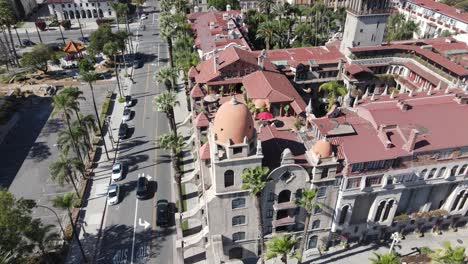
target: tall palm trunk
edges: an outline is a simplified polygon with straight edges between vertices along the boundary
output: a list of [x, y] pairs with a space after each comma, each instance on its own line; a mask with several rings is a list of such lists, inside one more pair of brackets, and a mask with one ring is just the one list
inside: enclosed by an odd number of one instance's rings
[[102, 127], [98, 112], [97, 107], [95, 100], [94, 89], [91, 82], [89, 82], [90, 89], [91, 89], [93, 104], [94, 109], [96, 117], [96, 118], [101, 136], [101, 137], [107, 158], [108, 160], [110, 159], [105, 141]]
[[172, 107], [169, 111], [169, 114], [168, 112], [167, 117], [170, 123], [170, 127], [172, 132], [176, 134], [177, 134], [177, 127], [175, 119], [174, 111]]
[[69, 218], [72, 228], [72, 232], [74, 237], [77, 242], [80, 249], [81, 254], [83, 258], [84, 263], [88, 263], [83, 247], [79, 238], [78, 233], [76, 230], [76, 227], [73, 221], [73, 219], [71, 211], [68, 207], [67, 209]]
[[7, 28], [9, 36], [11, 43], [13, 53], [15, 61], [18, 67], [20, 67], [20, 63], [19, 62], [18, 57], [14, 43], [13, 37], [11, 31], [10, 27], [11, 26], [7, 25]]
[[71, 173], [70, 172], [69, 170], [67, 174], [75, 190], [76, 194], [79, 199], [81, 199], [81, 195], [79, 193], [77, 186], [73, 177]]
[[3, 28], [2, 26], [2, 29], [4, 37], [6, 44], [6, 46], [8, 50], [8, 59], [13, 66], [15, 63], [15, 59], [13, 58], [12, 60], [11, 57], [12, 53], [13, 53], [11, 48], [10, 45], [10, 41], [8, 39], [6, 32]]
[[258, 228], [261, 252], [261, 257], [260, 255], [261, 263], [263, 264], [264, 262], [263, 254], [265, 254], [265, 247], [263, 231], [263, 226], [264, 228], [263, 221], [262, 213], [261, 200], [260, 202], [261, 196], [261, 192], [259, 192], [255, 199], [255, 205], [257, 209], [257, 214]]
[[[83, 140], [85, 141], [87, 145], [87, 149], [86, 153], [89, 161], [91, 162], [91, 159], [89, 151], [90, 147], [92, 146], [90, 136], [89, 138], [89, 133], [87, 127], [86, 128], [86, 132], [88, 132], [83, 135]], [[83, 126], [83, 124], [79, 115], [78, 111], [75, 110], [75, 114], [79, 124], [81, 125], [79, 126]]]
[[[116, 54], [114, 54], [114, 65], [116, 77], [117, 82], [119, 91], [120, 97], [123, 97], [121, 87], [120, 81], [119, 74], [117, 66]], [[102, 131], [101, 132], [102, 134]]]
[[304, 228], [302, 241], [301, 241], [299, 250], [300, 258], [298, 259], [298, 263], [302, 263], [302, 261], [303, 251], [304, 251], [307, 240], [307, 237], [309, 226], [311, 214], [308, 212], [306, 212], [306, 215]]
[[183, 197], [181, 183], [182, 174], [180, 168], [179, 169], [178, 155], [175, 149], [173, 149], [172, 152], [171, 158], [173, 166], [175, 173], [175, 180], [177, 185], [179, 201], [179, 207], [182, 213], [183, 207]]
[[168, 49], [169, 59], [170, 67], [172, 68], [174, 67], [173, 60], [173, 54], [172, 37], [170, 36], [166, 38], [166, 40], [168, 44]]
[[77, 144], [77, 140], [74, 137], [71, 128], [70, 121], [68, 117], [65, 117], [68, 128], [70, 134], [71, 140], [72, 138], [72, 143], [78, 158], [79, 158], [81, 162], [83, 162], [83, 158]]

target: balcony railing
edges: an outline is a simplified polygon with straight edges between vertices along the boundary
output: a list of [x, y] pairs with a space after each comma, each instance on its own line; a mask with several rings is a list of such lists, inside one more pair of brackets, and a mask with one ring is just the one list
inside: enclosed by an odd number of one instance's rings
[[286, 202], [278, 203], [273, 205], [273, 208], [275, 211], [280, 210], [296, 208], [298, 206], [292, 201], [288, 201], [290, 202]]
[[293, 224], [295, 224], [295, 217], [292, 217], [288, 216], [286, 217], [272, 221], [272, 226], [276, 228], [276, 227], [292, 225]]

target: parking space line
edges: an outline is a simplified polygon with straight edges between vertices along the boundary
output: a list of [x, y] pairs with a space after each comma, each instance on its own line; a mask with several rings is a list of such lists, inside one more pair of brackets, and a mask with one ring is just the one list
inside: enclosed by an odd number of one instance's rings
[[132, 245], [131, 260], [131, 264], [133, 264], [134, 255], [135, 245], [136, 229], [137, 221], [138, 203], [138, 199], [136, 199], [135, 213], [134, 224], [133, 229], [134, 227], [133, 234]]
[[[146, 109], [147, 98], [145, 96], [144, 101], [144, 106], [142, 118], [142, 128], [146, 127], [145, 126]], [[150, 70], [150, 66], [148, 63], [147, 68], [147, 77], [146, 81], [145, 94], [147, 94], [148, 90], [149, 78], [150, 78], [149, 74]]]

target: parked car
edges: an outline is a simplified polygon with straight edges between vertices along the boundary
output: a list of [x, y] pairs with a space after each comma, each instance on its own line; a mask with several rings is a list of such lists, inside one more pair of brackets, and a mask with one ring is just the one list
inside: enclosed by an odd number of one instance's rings
[[128, 125], [125, 123], [121, 123], [120, 128], [119, 126], [119, 131], [118, 136], [120, 140], [121, 138], [121, 140], [126, 138], [127, 136], [128, 129]]
[[123, 175], [124, 166], [123, 163], [119, 162], [117, 162], [113, 165], [112, 170], [112, 175], [111, 177], [113, 181], [117, 181], [122, 179]]
[[125, 107], [123, 112], [123, 116], [122, 120], [125, 121], [126, 121], [130, 120], [131, 116], [131, 110], [127, 107]]
[[169, 204], [167, 200], [159, 200], [157, 203], [157, 225], [163, 227], [165, 227], [169, 225], [170, 221], [170, 215]]
[[84, 43], [86, 43], [90, 42], [89, 37], [79, 37], [78, 40]]
[[119, 201], [119, 196], [120, 188], [118, 184], [114, 183], [114, 184], [109, 185], [108, 190], [108, 197], [107, 201], [109, 205], [114, 205], [118, 203]]
[[32, 46], [36, 45], [35, 43], [28, 39], [22, 39], [21, 41], [24, 46]]
[[146, 177], [139, 177], [137, 183], [137, 188], [136, 195], [138, 199], [145, 199], [148, 195], [148, 181]]
[[136, 69], [143, 67], [143, 65], [144, 65], [142, 60], [137, 59], [135, 60], [134, 60], [133, 64], [133, 68]]
[[132, 97], [130, 95], [126, 95], [128, 96], [125, 96], [125, 107], [131, 107], [133, 102]]

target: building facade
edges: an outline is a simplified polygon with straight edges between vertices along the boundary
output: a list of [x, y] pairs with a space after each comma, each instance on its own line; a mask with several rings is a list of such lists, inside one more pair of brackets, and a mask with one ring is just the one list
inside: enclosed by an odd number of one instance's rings
[[87, 19], [111, 18], [115, 18], [115, 11], [111, 8], [110, 3], [115, 1], [99, 0], [46, 0], [45, 4], [47, 4], [50, 14], [54, 16], [59, 20]]

